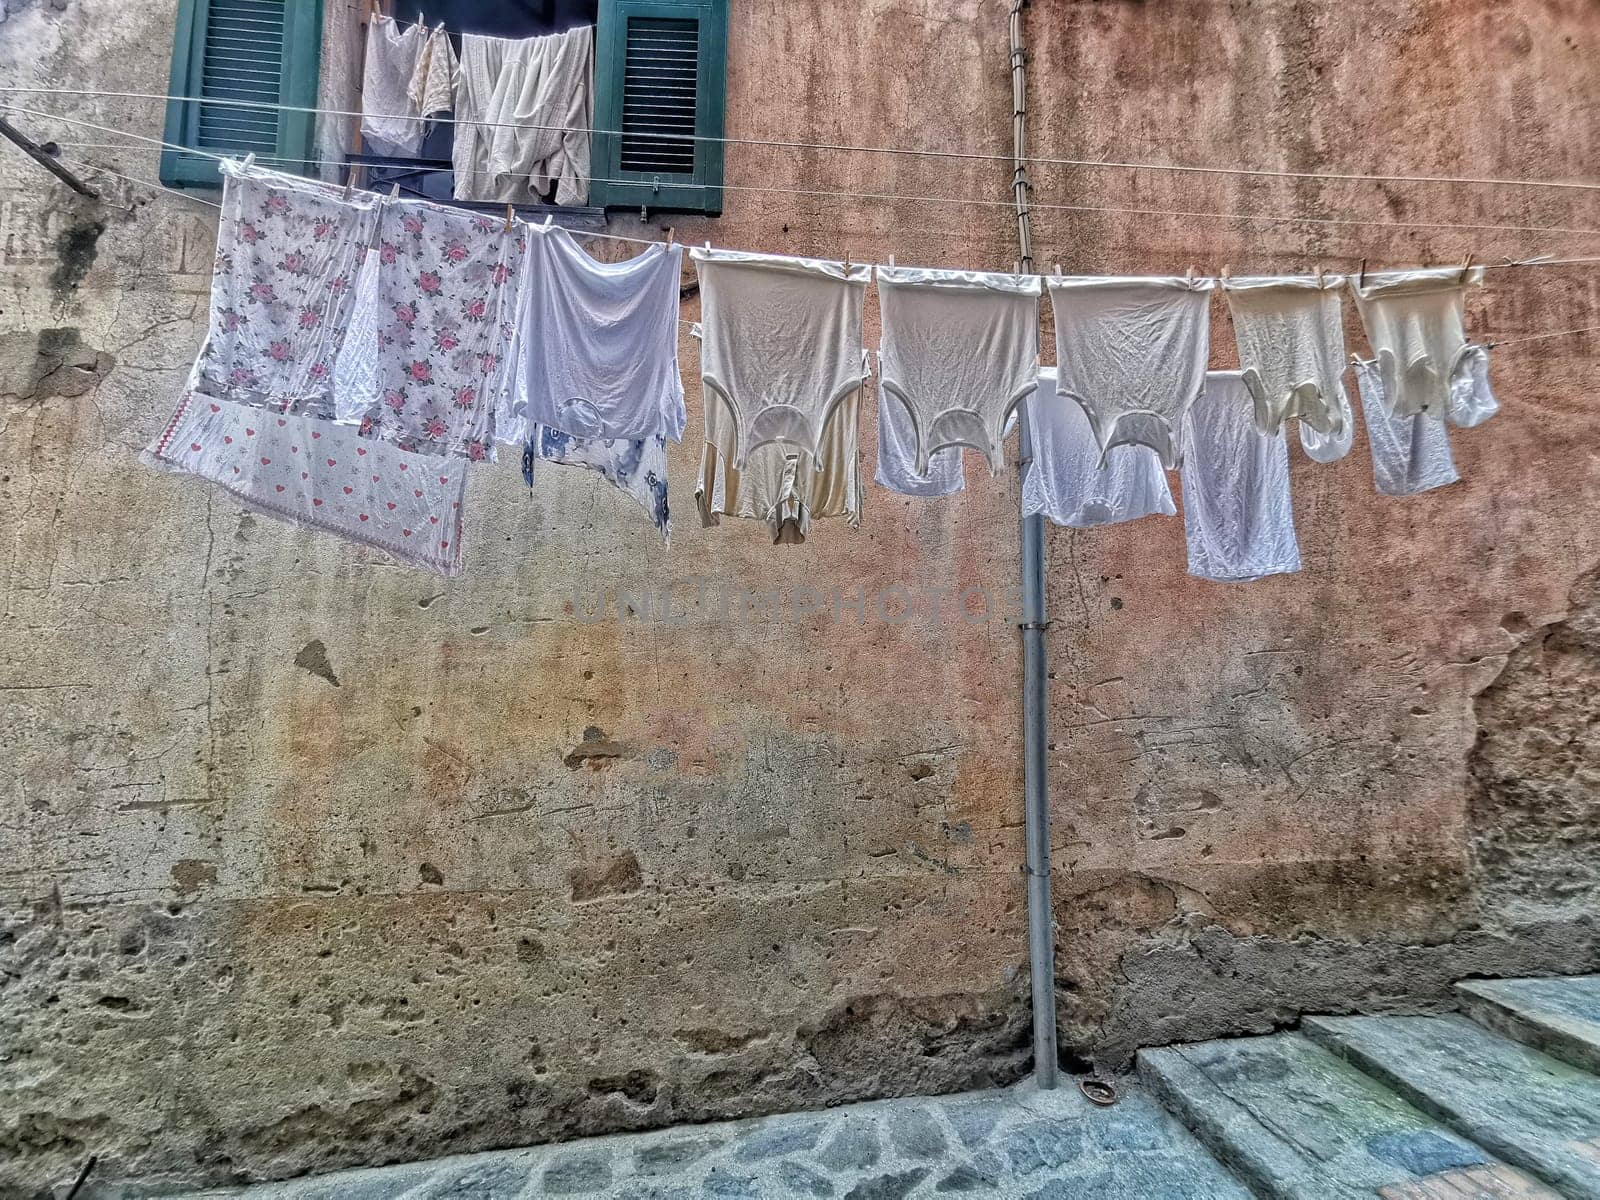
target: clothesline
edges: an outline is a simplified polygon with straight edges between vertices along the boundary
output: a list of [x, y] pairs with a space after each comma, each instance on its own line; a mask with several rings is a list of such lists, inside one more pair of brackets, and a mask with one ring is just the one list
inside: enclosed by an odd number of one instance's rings
[[[98, 170], [117, 178], [216, 209], [220, 209], [220, 205], [183, 191], [150, 181], [127, 175], [81, 159], [64, 159], [87, 169]], [[1585, 256], [1557, 258], [1545, 255], [1526, 259], [1480, 264], [1486, 269], [1580, 265], [1600, 262], [1600, 256]], [[582, 237], [607, 239], [647, 247], [662, 244], [661, 239], [634, 238], [610, 232], [570, 229], [569, 233]], [[170, 143], [129, 133], [125, 136], [166, 148], [183, 149]], [[224, 156], [196, 151], [206, 157], [224, 162]], [[1220, 277], [1196, 276], [1214, 283], [1221, 282]], [[0, 111], [10, 111], [9, 107], [0, 103]]]
[[[1358, 182], [1385, 182], [1524, 187], [1600, 191], [1600, 182], [1429, 175], [1390, 175], [1366, 173], [1310, 172], [1271, 169], [1028, 156], [1027, 163], [1094, 169], [1137, 170]], [[382, 114], [260, 101], [198, 97], [158, 93], [34, 87], [13, 85], [0, 87], [0, 94], [60, 95], [104, 99], [135, 99], [186, 102], [327, 116], [415, 120], [416, 113]], [[797, 150], [878, 154], [1015, 163], [1013, 155], [966, 151], [938, 151], [913, 148], [746, 138], [692, 134], [654, 133], [647, 136], [658, 141], [686, 141]], [[453, 123], [495, 128], [500, 127], [555, 132], [574, 132], [622, 137], [623, 131], [577, 126], [456, 119]]]
[[[1299, 215], [1259, 214], [1082, 205], [1036, 202], [1031, 207], [1044, 210], [1112, 214], [1255, 221], [1278, 223], [1397, 229], [1415, 228], [1472, 232], [1520, 232], [1553, 233], [1600, 237], [1600, 229], [1548, 226], [1532, 226], [1477, 223], [1377, 221], [1354, 218], [1327, 218]], [[723, 184], [724, 190], [800, 196], [907, 203], [939, 203], [1012, 209], [1015, 201], [965, 197], [947, 197], [890, 193], [873, 193]], [[76, 118], [0, 103], [0, 110], [54, 120], [127, 138], [146, 144], [221, 161], [224, 156]], [[287, 163], [341, 167], [350, 165], [339, 160], [293, 159]], [[598, 178], [590, 182], [623, 183], [635, 181]], [[415, 171], [442, 170], [446, 168], [406, 168]], [[261, 161], [285, 162], [274, 155]]]
[[[63, 156], [63, 160], [84, 168], [97, 171], [142, 186], [171, 194], [179, 198], [220, 210], [222, 205], [191, 194], [135, 177], [126, 175], [87, 161]], [[1529, 335], [1505, 339], [1491, 340], [1486, 343], [1492, 350], [1523, 342], [1545, 340], [1600, 331], [1600, 325], [1555, 332]], [[1571, 259], [1539, 259], [1530, 261], [1481, 264], [1486, 269], [1513, 267], [1532, 267], [1600, 263], [1600, 256]], [[567, 229], [567, 233], [579, 236], [605, 238], [647, 246], [663, 244], [658, 240], [628, 238], [604, 232]], [[697, 322], [680, 318], [677, 323], [684, 328], [692, 328]]]

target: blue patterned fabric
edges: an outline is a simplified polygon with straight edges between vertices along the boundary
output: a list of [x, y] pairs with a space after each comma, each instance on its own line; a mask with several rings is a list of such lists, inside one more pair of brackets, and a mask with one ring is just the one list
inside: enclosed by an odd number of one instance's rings
[[666, 438], [663, 434], [641, 439], [580, 438], [546, 426], [535, 426], [523, 452], [522, 467], [525, 480], [532, 488], [536, 463], [540, 461], [581, 467], [596, 471], [643, 507], [666, 541], [670, 542], [670, 516], [668, 504]]

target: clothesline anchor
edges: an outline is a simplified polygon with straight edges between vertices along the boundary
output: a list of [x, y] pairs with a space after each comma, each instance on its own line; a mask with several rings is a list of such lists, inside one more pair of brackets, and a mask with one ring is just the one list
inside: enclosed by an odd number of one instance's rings
[[55, 161], [51, 154], [55, 148], [54, 143], [46, 143], [45, 147], [35, 143], [4, 119], [0, 117], [0, 134], [18, 146], [27, 155], [80, 195], [93, 199], [99, 199], [98, 193], [86, 185], [73, 173]]

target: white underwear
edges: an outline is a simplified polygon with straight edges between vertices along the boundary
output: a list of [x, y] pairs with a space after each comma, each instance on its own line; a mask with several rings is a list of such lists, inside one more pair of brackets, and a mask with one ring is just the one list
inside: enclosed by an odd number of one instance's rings
[[[860, 472], [858, 421], [864, 383], [838, 403], [824, 428], [824, 445], [820, 458], [786, 445], [769, 443], [752, 451], [742, 471], [732, 465], [735, 431], [733, 414], [715, 391], [704, 389], [705, 440], [694, 494], [703, 527], [718, 526], [723, 516], [766, 521], [774, 544], [803, 544], [814, 519], [844, 516], [851, 527], [859, 529], [864, 492]], [[701, 339], [702, 327], [696, 324], [690, 333]], [[864, 351], [860, 369], [867, 374]]]
[[691, 251], [702, 289], [702, 377], [707, 389], [723, 401], [733, 425], [730, 465], [740, 471], [755, 448], [782, 441], [821, 460], [830, 417], [843, 400], [860, 393], [866, 375], [861, 333], [863, 303], [871, 268], [821, 260], [697, 248]]
[[1003, 440], [1008, 416], [1036, 385], [1040, 282], [1036, 277], [989, 273], [879, 266], [877, 278], [882, 317], [881, 403], [893, 396], [909, 418], [915, 445], [915, 474], [926, 475], [934, 453], [950, 446], [969, 446], [984, 453], [995, 476], [1004, 466]]
[[1244, 277], [1225, 280], [1224, 287], [1243, 371], [1241, 375], [1253, 401], [1256, 424], [1265, 433], [1276, 434], [1284, 420], [1297, 419], [1322, 434], [1338, 435], [1348, 400], [1340, 404], [1345, 357], [1342, 303], [1343, 276], [1297, 276], [1293, 277]]
[[1082, 405], [1104, 457], [1114, 446], [1142, 444], [1154, 448], [1169, 470], [1181, 461], [1180, 433], [1184, 414], [1203, 390], [1209, 351], [1209, 303], [1213, 280], [1178, 277], [1051, 277], [1047, 281], [1055, 316], [1059, 391]]
[[1482, 285], [1483, 269], [1454, 267], [1372, 273], [1352, 282], [1363, 324], [1384, 384], [1385, 402], [1392, 417], [1424, 413], [1436, 420], [1447, 419], [1451, 385], [1468, 347], [1464, 329], [1466, 289]]

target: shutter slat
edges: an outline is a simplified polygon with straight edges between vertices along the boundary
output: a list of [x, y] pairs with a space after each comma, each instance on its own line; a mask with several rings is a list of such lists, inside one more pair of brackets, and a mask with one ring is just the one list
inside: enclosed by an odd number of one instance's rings
[[700, 28], [698, 18], [630, 18], [627, 22], [621, 114], [620, 164], [623, 169], [664, 174], [693, 174], [696, 158], [695, 125], [697, 108]]

